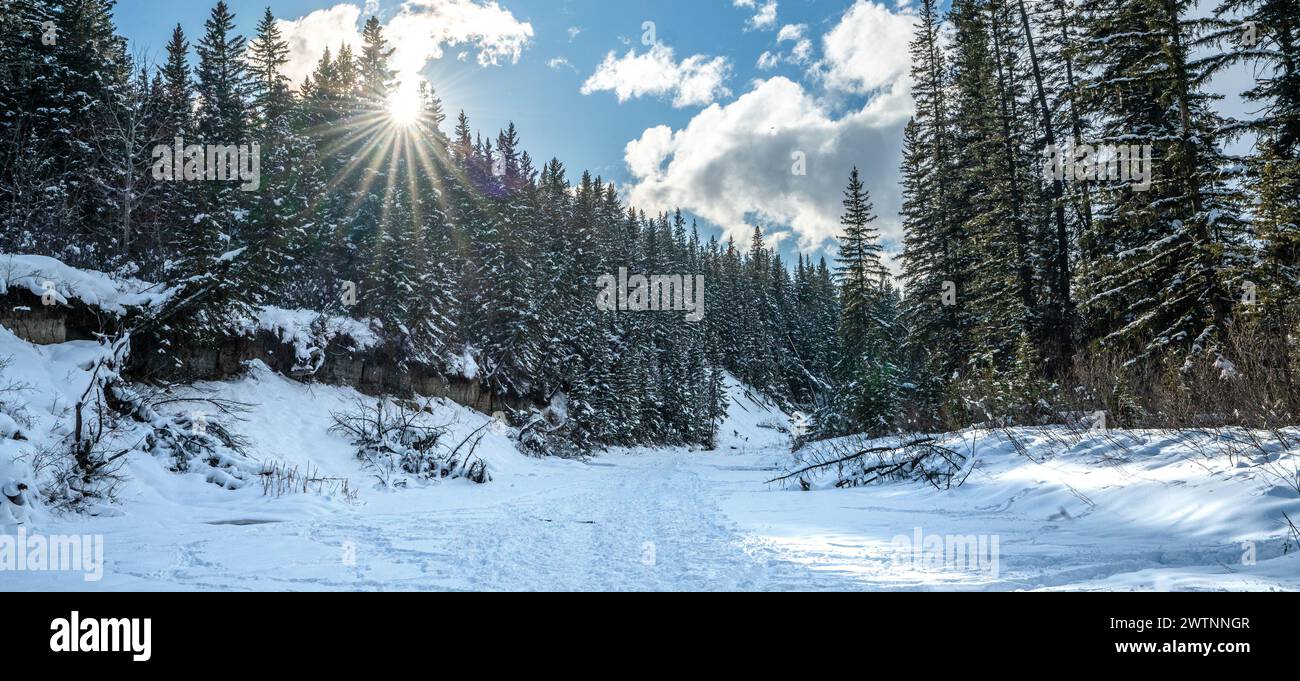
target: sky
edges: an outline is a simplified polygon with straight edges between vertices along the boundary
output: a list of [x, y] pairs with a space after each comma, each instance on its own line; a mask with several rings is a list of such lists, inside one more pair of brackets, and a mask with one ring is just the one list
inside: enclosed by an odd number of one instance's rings
[[[894, 267], [901, 238], [898, 177], [902, 129], [911, 113], [908, 46], [915, 25], [910, 0], [289, 0], [228, 0], [242, 32], [249, 37], [268, 4], [293, 47], [289, 74], [297, 80], [309, 73], [325, 47], [359, 41], [359, 26], [370, 16], [378, 16], [395, 48], [394, 62], [407, 88], [426, 78], [442, 99], [451, 125], [458, 110], [465, 110], [473, 127], [492, 136], [513, 120], [529, 153], [540, 161], [559, 157], [575, 182], [585, 169], [616, 184], [626, 202], [650, 213], [678, 208], [700, 220], [702, 233], [733, 237], [743, 245], [758, 225], [789, 259], [796, 252], [833, 258], [843, 190], [852, 167], [859, 167], [874, 203], [887, 256]], [[175, 23], [196, 43], [214, 0], [123, 0], [116, 10], [117, 25], [137, 56], [159, 63]], [[1236, 77], [1224, 90], [1240, 91]]]
[[[859, 0], [457, 0], [228, 0], [241, 31], [249, 37], [268, 4], [293, 45], [292, 77], [308, 74], [325, 46], [358, 40], [358, 27], [372, 14], [385, 23], [404, 82], [427, 78], [452, 116], [463, 108], [474, 127], [492, 135], [513, 120], [527, 149], [537, 159], [560, 158], [575, 182], [584, 169], [616, 183], [625, 200], [649, 212], [678, 208], [700, 220], [703, 234], [731, 235], [746, 244], [755, 225], [763, 226], [787, 257], [796, 251], [832, 256], [843, 188], [853, 165], [861, 166], [890, 246], [898, 239], [897, 168], [903, 127], [912, 107], [905, 82], [913, 18], [905, 0], [899, 5]], [[129, 39], [134, 55], [160, 62], [172, 28], [178, 22], [193, 43], [201, 36], [205, 18], [215, 1], [124, 0], [115, 11], [119, 31]]]

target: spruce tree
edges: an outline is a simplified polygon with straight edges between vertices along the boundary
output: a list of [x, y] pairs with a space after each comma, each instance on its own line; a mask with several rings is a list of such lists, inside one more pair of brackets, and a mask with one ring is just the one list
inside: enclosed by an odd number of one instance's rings
[[871, 225], [876, 219], [870, 197], [855, 166], [844, 194], [839, 253], [836, 272], [841, 294], [842, 310], [839, 335], [842, 355], [835, 369], [837, 384], [834, 399], [829, 410], [820, 417], [821, 426], [832, 433], [867, 432], [880, 433], [889, 429], [895, 417], [898, 374], [892, 342], [896, 341], [894, 309], [888, 282], [888, 273], [881, 262], [878, 231]]
[[904, 246], [901, 258], [906, 294], [900, 316], [909, 331], [903, 347], [915, 389], [916, 411], [936, 420], [953, 377], [965, 368], [969, 345], [967, 316], [964, 305], [972, 258], [967, 234], [956, 217], [954, 178], [957, 171], [954, 155], [956, 121], [949, 100], [952, 92], [949, 60], [940, 37], [944, 29], [935, 1], [921, 3], [916, 33], [910, 45], [916, 114], [904, 131], [902, 177]]
[[[256, 284], [256, 247], [250, 250], [253, 227], [248, 221], [245, 207], [249, 200], [240, 189], [238, 179], [219, 180], [206, 176], [212, 169], [204, 168], [204, 181], [191, 183], [186, 198], [191, 204], [188, 211], [182, 213], [183, 225], [172, 234], [178, 262], [173, 270], [175, 278], [209, 282], [215, 291], [171, 330], [180, 337], [178, 345], [210, 345], [223, 335], [233, 334], [242, 321], [252, 317], [257, 306], [264, 302], [265, 290]], [[234, 16], [224, 1], [217, 2], [205, 24], [205, 34], [198, 44], [197, 97], [193, 143], [200, 145], [242, 145], [250, 143], [246, 40], [235, 32]]]
[[1149, 144], [1152, 148], [1150, 187], [1140, 187], [1136, 181], [1099, 186], [1097, 201], [1105, 206], [1082, 237], [1082, 283], [1092, 335], [1132, 359], [1217, 352], [1231, 323], [1234, 292], [1242, 290], [1243, 234], [1239, 193], [1232, 188], [1221, 146], [1228, 125], [1208, 107], [1212, 98], [1203, 91], [1207, 65], [1188, 56], [1193, 29], [1189, 2], [1086, 0], [1080, 6], [1088, 45], [1081, 58], [1090, 73], [1082, 88], [1091, 111], [1100, 120], [1097, 144]]

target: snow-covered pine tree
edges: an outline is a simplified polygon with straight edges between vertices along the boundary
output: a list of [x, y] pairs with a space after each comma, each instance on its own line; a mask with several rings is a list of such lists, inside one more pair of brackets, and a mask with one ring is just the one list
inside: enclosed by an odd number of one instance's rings
[[1215, 351], [1224, 340], [1245, 266], [1240, 194], [1232, 188], [1223, 151], [1225, 121], [1208, 107], [1213, 98], [1202, 89], [1208, 76], [1207, 63], [1190, 59], [1188, 49], [1195, 32], [1190, 0], [1084, 0], [1080, 6], [1085, 37], [1080, 56], [1088, 77], [1079, 84], [1090, 110], [1099, 121], [1097, 145], [1152, 145], [1149, 191], [1139, 191], [1138, 182], [1108, 183], [1097, 188], [1098, 213], [1082, 239], [1081, 283], [1090, 335], [1134, 360]]
[[397, 86], [396, 71], [391, 68], [391, 59], [395, 51], [384, 35], [382, 25], [377, 17], [372, 15], [367, 20], [362, 31], [362, 43], [361, 50], [355, 61], [358, 76], [362, 106], [367, 110], [379, 115], [384, 111]]
[[898, 372], [895, 357], [897, 339], [893, 307], [892, 292], [888, 291], [888, 272], [882, 264], [878, 230], [871, 225], [877, 218], [869, 195], [855, 166], [850, 174], [843, 201], [842, 229], [836, 272], [843, 306], [840, 327], [841, 358], [835, 369], [836, 383], [835, 396], [828, 410], [818, 417], [821, 427], [829, 434], [860, 432], [882, 433], [890, 429], [896, 416], [898, 383]]
[[[104, 118], [109, 111], [122, 111], [133, 73], [124, 40], [115, 33], [112, 20], [113, 0], [87, 0], [61, 3], [20, 1], [7, 3], [8, 28], [1, 40], [7, 82], [15, 85], [3, 118], [10, 134], [5, 136], [5, 220], [15, 225], [16, 238], [75, 265], [110, 270], [122, 264], [120, 196], [104, 191], [98, 180], [113, 175], [114, 160], [96, 153]], [[53, 26], [54, 41], [44, 40], [47, 22]]]
[[288, 61], [289, 47], [268, 7], [258, 25], [256, 37], [250, 45], [249, 62], [251, 101], [254, 121], [252, 134], [260, 141], [262, 152], [260, 190], [252, 195], [247, 236], [251, 245], [249, 285], [258, 288], [261, 299], [280, 306], [315, 305], [318, 309], [322, 307], [319, 294], [312, 288], [310, 259], [316, 256], [315, 247], [319, 241], [311, 214], [312, 201], [325, 190], [317, 171], [319, 165], [312, 140], [299, 130], [296, 119], [300, 110], [297, 99], [283, 70]]
[[[1075, 342], [1074, 332], [1077, 313], [1071, 286], [1074, 235], [1087, 212], [1070, 209], [1075, 200], [1071, 188], [1062, 178], [1044, 181], [1041, 173], [1031, 173], [1031, 179], [1044, 182], [1039, 191], [1044, 200], [1037, 249], [1046, 290], [1041, 303], [1042, 338], [1048, 350], [1043, 358], [1043, 373], [1055, 377], [1062, 377], [1073, 361]], [[1059, 0], [1038, 1], [1031, 5], [1029, 0], [1014, 0], [1014, 21], [1018, 20], [1031, 80], [1031, 101], [1036, 131], [1028, 151], [1058, 148], [1068, 139], [1072, 120], [1078, 125], [1070, 94], [1074, 68], [1064, 41], [1052, 39], [1068, 34], [1070, 27], [1063, 22], [1067, 17]], [[1078, 206], [1088, 206], [1086, 194], [1079, 197]]]
[[[157, 137], [160, 144], [174, 145], [177, 138], [194, 142], [194, 115], [195, 93], [189, 60], [190, 44], [179, 23], [173, 30], [166, 47], [166, 59], [160, 68], [161, 90], [158, 105], [161, 122]], [[190, 183], [179, 181], [162, 182], [157, 188], [158, 202], [155, 218], [160, 230], [157, 253], [142, 260], [141, 276], [147, 280], [165, 280], [176, 275], [178, 269], [176, 260], [180, 245], [178, 235], [186, 231], [193, 214], [188, 205], [195, 189]]]
[[953, 215], [966, 232], [972, 264], [971, 276], [958, 304], [971, 316], [970, 341], [975, 350], [967, 362], [1001, 371], [1014, 356], [1015, 342], [1022, 332], [1037, 338], [1036, 274], [1030, 241], [1031, 219], [1028, 204], [1034, 189], [1029, 170], [1035, 166], [1034, 159], [1018, 141], [1031, 136], [1021, 108], [1023, 94], [1019, 84], [1020, 71], [1008, 7], [1000, 0], [957, 0], [951, 17], [955, 28], [953, 61], [955, 107], [964, 114], [953, 144], [956, 163]]
[[418, 118], [410, 142], [420, 160], [410, 167], [413, 205], [422, 232], [421, 251], [407, 255], [415, 263], [416, 278], [411, 329], [418, 358], [434, 367], [443, 368], [461, 340], [456, 313], [460, 265], [455, 241], [455, 227], [448, 214], [445, 202], [452, 193], [448, 186], [453, 172], [447, 160], [448, 140], [439, 128], [444, 118], [441, 102], [431, 89], [421, 89], [422, 113]]
[[533, 249], [535, 188], [521, 164], [522, 152], [519, 134], [511, 122], [506, 129], [499, 132], [495, 156], [486, 158], [487, 181], [496, 193], [491, 231], [483, 233], [486, 239], [481, 252], [485, 268], [480, 273], [488, 287], [492, 308], [489, 313], [493, 320], [484, 349], [494, 368], [493, 375], [499, 379], [498, 391], [519, 395], [529, 394], [542, 376], [539, 370], [540, 355], [536, 335], [536, 297], [533, 291], [534, 276], [531, 272]]
[[1283, 398], [1293, 414], [1300, 411], [1300, 376], [1296, 375], [1300, 354], [1291, 338], [1300, 327], [1300, 3], [1295, 0], [1225, 0], [1216, 8], [1211, 30], [1197, 42], [1210, 49], [1208, 71], [1215, 72], [1243, 63], [1251, 66], [1255, 83], [1241, 96], [1260, 107], [1254, 118], [1239, 124], [1242, 128], [1257, 135], [1256, 153], [1245, 159], [1245, 184], [1255, 199], [1251, 224], [1260, 248], [1248, 274], [1255, 296], [1244, 296], [1242, 311], [1268, 338], [1277, 339], [1271, 357], [1264, 359], [1281, 379]]
[[[248, 221], [246, 193], [240, 191], [238, 178], [219, 181], [211, 178], [190, 184], [186, 196], [188, 210], [179, 212], [183, 220], [172, 231], [173, 248], [178, 258], [171, 277], [191, 281], [212, 279], [223, 273], [213, 292], [170, 326], [173, 348], [208, 345], [237, 332], [239, 322], [252, 316], [256, 307], [263, 303], [264, 290], [253, 281], [252, 255], [248, 250], [251, 227]], [[205, 23], [205, 33], [197, 47], [198, 58], [194, 139], [186, 142], [201, 145], [242, 145], [250, 143], [250, 108], [245, 39], [235, 32], [235, 16], [224, 1], [217, 2]]]
[[971, 251], [966, 233], [954, 217], [954, 118], [950, 109], [951, 75], [941, 36], [944, 29], [935, 0], [920, 4], [916, 33], [910, 45], [916, 114], [905, 130], [901, 170], [903, 197], [901, 215], [904, 231], [904, 246], [901, 258], [906, 293], [901, 314], [909, 333], [903, 346], [911, 376], [914, 410], [927, 419], [936, 421], [950, 382], [964, 368], [969, 351], [968, 327], [963, 298], [970, 274]]

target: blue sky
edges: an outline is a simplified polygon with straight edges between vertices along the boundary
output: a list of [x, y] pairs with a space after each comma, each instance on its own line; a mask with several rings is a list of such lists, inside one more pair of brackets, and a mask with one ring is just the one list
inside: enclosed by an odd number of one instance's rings
[[[324, 47], [358, 39], [358, 26], [370, 15], [378, 16], [398, 51], [394, 58], [409, 85], [426, 78], [438, 91], [450, 115], [464, 108], [474, 127], [490, 135], [514, 120], [530, 153], [540, 161], [558, 156], [575, 181], [584, 169], [617, 183], [626, 201], [650, 213], [680, 208], [699, 219], [706, 234], [730, 234], [745, 243], [754, 225], [762, 225], [784, 254], [834, 255], [842, 188], [852, 166], [859, 166], [874, 201], [887, 256], [894, 266], [901, 235], [897, 176], [902, 128], [911, 113], [907, 47], [915, 23], [908, 0], [231, 0], [242, 32], [249, 36], [268, 3], [294, 46], [292, 70], [307, 74]], [[132, 41], [133, 52], [158, 60], [172, 28], [178, 21], [195, 42], [214, 0], [125, 0], [117, 9], [118, 29]], [[1218, 77], [1212, 89], [1229, 96], [1220, 106], [1229, 115], [1250, 115], [1236, 96], [1251, 79], [1244, 67]], [[1245, 151], [1249, 140], [1235, 144], [1233, 151]]]
[[[836, 228], [840, 192], [852, 164], [863, 165], [888, 240], [897, 237], [896, 173], [899, 132], [911, 105], [900, 82], [911, 21], [908, 9], [861, 0], [487, 0], [229, 0], [241, 30], [249, 36], [267, 4], [295, 38], [306, 66], [325, 44], [336, 44], [372, 13], [384, 21], [409, 67], [434, 84], [450, 113], [464, 108], [476, 128], [492, 133], [514, 120], [527, 148], [539, 160], [559, 156], [575, 180], [584, 168], [617, 182], [627, 199], [650, 212], [679, 206], [718, 233], [726, 230], [740, 239], [757, 223], [774, 232], [783, 252], [824, 253]], [[175, 22], [196, 42], [213, 1], [129, 0], [118, 5], [117, 24], [136, 52], [158, 61]], [[801, 159], [805, 174], [794, 171]]]

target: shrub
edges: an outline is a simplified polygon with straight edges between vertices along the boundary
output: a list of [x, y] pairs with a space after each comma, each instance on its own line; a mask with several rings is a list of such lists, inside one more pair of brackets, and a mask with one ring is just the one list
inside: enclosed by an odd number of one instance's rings
[[356, 450], [356, 456], [377, 478], [383, 487], [402, 487], [406, 485], [403, 473], [425, 479], [464, 478], [480, 484], [492, 480], [486, 462], [475, 454], [487, 425], [482, 427], [451, 448], [444, 442], [449, 432], [448, 425], [427, 425], [425, 410], [414, 408], [411, 404], [382, 397], [372, 405], [366, 401], [359, 401], [350, 412], [332, 414], [333, 422], [329, 432], [348, 437]]

